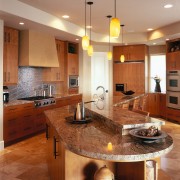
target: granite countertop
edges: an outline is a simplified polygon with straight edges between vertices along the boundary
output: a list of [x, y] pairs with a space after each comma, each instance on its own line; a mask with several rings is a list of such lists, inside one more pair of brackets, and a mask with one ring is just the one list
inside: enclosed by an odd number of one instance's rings
[[[35, 103], [33, 101], [23, 100], [14, 100], [12, 101], [7, 102], [9, 103], [4, 103], [3, 106], [5, 107], [18, 105], [30, 103]], [[79, 94], [55, 94], [51, 97], [55, 97], [53, 98], [59, 99], [73, 96], [77, 95], [81, 95]]]
[[[86, 110], [87, 114], [91, 116], [92, 122], [85, 124], [72, 124], [73, 117], [74, 113], [74, 106], [64, 106], [66, 107], [45, 111], [45, 115], [47, 116], [48, 120], [56, 131], [67, 149], [79, 155], [102, 160], [117, 161], [115, 162], [125, 161], [129, 162], [136, 161], [142, 161], [148, 159], [156, 158], [161, 156], [169, 152], [173, 147], [173, 141], [172, 137], [168, 135], [161, 141], [148, 144], [141, 141], [141, 140], [131, 136], [132, 135], [122, 135], [120, 129], [124, 124], [128, 124], [128, 121], [132, 124], [133, 118], [135, 123], [137, 119], [143, 121], [143, 116], [133, 112], [129, 112], [124, 110], [112, 113], [113, 109], [109, 108], [109, 113], [107, 109], [103, 114], [107, 113], [106, 117], [99, 113], [95, 112], [93, 108], [89, 107]], [[124, 116], [128, 117], [128, 113], [131, 113], [131, 122], [127, 118], [127, 123], [123, 117]], [[108, 142], [112, 143], [112, 150], [108, 150]], [[116, 122], [118, 118], [119, 119], [118, 123], [113, 123], [114, 119]], [[107, 116], [111, 114], [111, 117]], [[122, 123], [120, 122], [122, 117]]]

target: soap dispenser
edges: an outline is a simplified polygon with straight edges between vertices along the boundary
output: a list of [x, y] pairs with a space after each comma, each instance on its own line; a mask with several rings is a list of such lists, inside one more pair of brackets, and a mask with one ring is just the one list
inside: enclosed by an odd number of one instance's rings
[[76, 112], [76, 120], [81, 120], [81, 110], [79, 102], [77, 105]]

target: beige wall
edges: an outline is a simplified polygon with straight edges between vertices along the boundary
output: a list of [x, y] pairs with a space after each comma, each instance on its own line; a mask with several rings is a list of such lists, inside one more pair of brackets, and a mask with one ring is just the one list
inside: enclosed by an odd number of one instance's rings
[[0, 98], [0, 150], [4, 149], [3, 133], [3, 94], [2, 96], [3, 90], [3, 39], [4, 23], [0, 18], [0, 95], [1, 93]]
[[166, 46], [164, 45], [160, 45], [158, 46], [149, 46], [149, 53], [150, 55], [157, 54], [165, 54], [166, 52]]

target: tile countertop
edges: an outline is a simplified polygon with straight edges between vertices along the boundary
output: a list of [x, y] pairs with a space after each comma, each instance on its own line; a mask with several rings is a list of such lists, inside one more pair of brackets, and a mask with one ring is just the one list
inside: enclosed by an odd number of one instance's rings
[[[71, 151], [79, 155], [97, 159], [113, 161], [119, 162], [122, 161], [132, 162], [133, 161], [143, 161], [147, 159], [157, 158], [169, 152], [173, 147], [173, 141], [172, 137], [168, 135], [163, 140], [159, 142], [150, 143], [145, 143], [138, 139], [129, 135], [122, 135], [121, 129], [125, 125], [131, 124], [131, 129], [133, 124], [145, 123], [145, 116], [126, 110], [116, 110], [117, 107], [108, 107], [108, 105], [102, 110], [97, 109], [95, 105], [92, 102], [91, 104], [87, 104], [86, 115], [91, 116], [92, 122], [85, 124], [72, 124], [75, 107], [71, 106], [67, 106], [60, 108], [45, 111], [45, 115], [47, 116], [49, 122], [56, 130], [60, 138], [63, 142], [66, 148]], [[112, 150], [108, 150], [108, 144], [110, 141], [112, 144]]]

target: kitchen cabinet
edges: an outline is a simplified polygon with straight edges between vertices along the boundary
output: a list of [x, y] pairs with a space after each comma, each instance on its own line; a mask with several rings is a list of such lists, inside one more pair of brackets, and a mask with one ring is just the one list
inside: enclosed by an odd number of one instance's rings
[[177, 121], [179, 124], [180, 120], [180, 110], [179, 109], [167, 108], [167, 120]]
[[160, 105], [160, 101], [159, 94], [157, 93], [148, 93], [148, 112], [149, 112], [151, 116], [159, 116], [159, 112], [160, 110], [159, 109]]
[[61, 141], [55, 130], [50, 124], [50, 123], [47, 122], [46, 126], [47, 130], [46, 128], [47, 147], [48, 153], [47, 157], [48, 167], [51, 179], [54, 180], [66, 179], [65, 178], [65, 150]]
[[78, 89], [80, 88], [69, 88], [68, 91], [69, 94], [78, 94]]
[[79, 63], [78, 48], [78, 44], [70, 42], [66, 42], [66, 54], [67, 68], [68, 76], [71, 75], [79, 75]]
[[8, 85], [17, 84], [18, 80], [18, 40], [19, 34], [18, 30], [7, 27], [4, 27], [4, 47], [3, 52], [4, 50], [3, 57], [3, 85]]
[[159, 105], [159, 114], [162, 118], [166, 118], [166, 108], [167, 110], [166, 103], [166, 94], [160, 93], [159, 96], [160, 105], [159, 103], [160, 107]]
[[131, 90], [135, 92], [136, 93], [144, 93], [145, 91], [145, 64], [143, 63], [120, 63], [118, 64], [114, 63], [113, 66], [113, 94], [116, 96], [121, 95], [123, 94], [119, 91], [116, 91], [116, 84], [124, 84], [126, 85], [124, 86], [128, 88], [124, 90]]
[[169, 70], [179, 70], [180, 68], [180, 39], [176, 39], [168, 41], [166, 43], [166, 69]]
[[64, 81], [64, 67], [65, 69], [64, 60], [65, 60], [64, 57], [64, 42], [59, 40], [56, 40], [56, 46], [58, 58], [59, 63], [59, 67], [53, 68], [44, 68], [43, 71], [43, 81], [46, 82], [55, 82]]
[[11, 144], [12, 143], [23, 137], [45, 130], [45, 120], [46, 122], [44, 111], [47, 110], [64, 106], [69, 105], [76, 105], [77, 103], [82, 101], [82, 94], [77, 94], [79, 95], [74, 95], [61, 98], [56, 98], [56, 104], [55, 104], [48, 106], [37, 108], [34, 107], [34, 103], [29, 103], [25, 104], [15, 105], [4, 107], [4, 108], [3, 129], [5, 145]]
[[115, 46], [113, 49], [113, 57], [114, 61], [119, 61], [121, 55], [124, 54], [125, 58], [125, 61], [144, 61], [146, 56], [147, 56], [147, 46], [143, 45], [128, 45], [126, 46]]
[[3, 123], [4, 127], [3, 129], [3, 133], [5, 144], [9, 143], [9, 142], [30, 134], [33, 133], [34, 129], [33, 112], [34, 107], [32, 103], [26, 103], [28, 104], [23, 104], [19, 105], [9, 106], [4, 108], [4, 116]]

